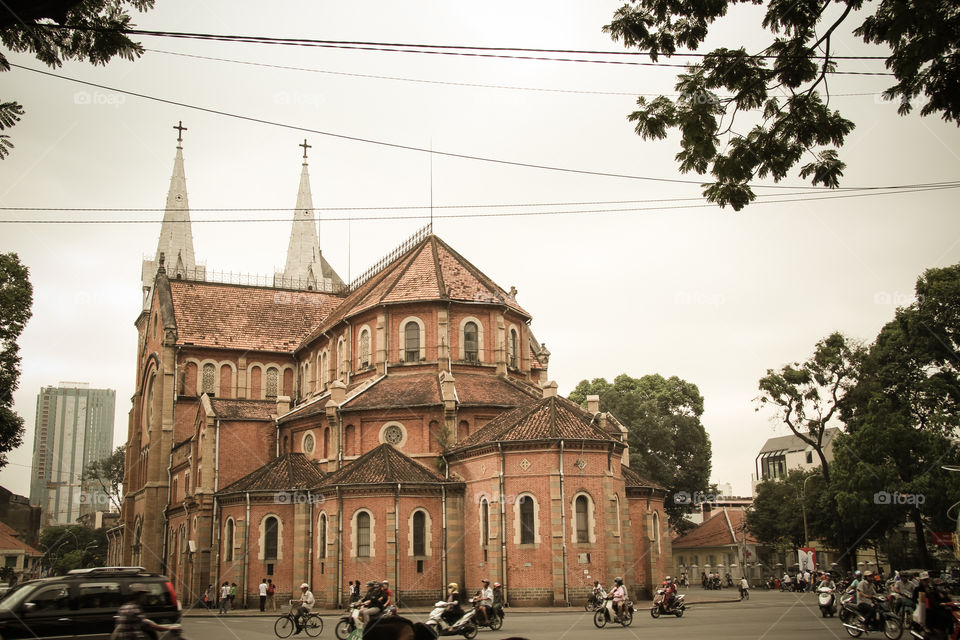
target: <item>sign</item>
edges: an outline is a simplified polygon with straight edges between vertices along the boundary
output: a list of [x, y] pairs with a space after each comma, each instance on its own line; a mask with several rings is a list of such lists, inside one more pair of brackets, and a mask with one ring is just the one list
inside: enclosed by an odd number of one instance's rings
[[934, 546], [953, 546], [953, 532], [931, 532], [931, 541]]
[[807, 571], [813, 572], [816, 571], [816, 549], [807, 547], [805, 548], [798, 548], [798, 561], [800, 572]]

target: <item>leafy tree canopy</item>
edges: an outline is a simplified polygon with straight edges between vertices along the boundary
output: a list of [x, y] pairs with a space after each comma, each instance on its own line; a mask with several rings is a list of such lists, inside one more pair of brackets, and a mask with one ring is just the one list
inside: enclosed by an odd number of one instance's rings
[[694, 526], [682, 516], [692, 510], [691, 502], [676, 498], [707, 491], [711, 466], [711, 444], [705, 429], [700, 421], [704, 401], [696, 385], [675, 377], [665, 378], [659, 375], [647, 375], [637, 379], [621, 373], [611, 384], [602, 378], [581, 381], [570, 395], [570, 399], [585, 406], [587, 395], [599, 395], [600, 410], [611, 412], [628, 428], [628, 442], [630, 449], [630, 467], [645, 477], [668, 488], [666, 508], [671, 528], [683, 532]]
[[[126, 37], [121, 31], [133, 27], [127, 8], [143, 12], [153, 8], [154, 0], [13, 0], [6, 0], [0, 13], [0, 43], [10, 51], [32, 53], [42, 62], [53, 68], [60, 67], [65, 60], [87, 61], [95, 65], [104, 65], [115, 56], [131, 60], [143, 54], [142, 46]], [[20, 120], [24, 112], [22, 106], [14, 101], [0, 101], [0, 131], [11, 128]], [[8, 134], [0, 134], [0, 159], [6, 157], [13, 145]], [[0, 51], [0, 71], [7, 71], [11, 68], [6, 57]]]
[[53, 575], [62, 575], [73, 569], [101, 566], [105, 564], [108, 544], [104, 529], [95, 530], [81, 525], [48, 526], [40, 534], [39, 549], [44, 552], [43, 564], [51, 568]]
[[123, 481], [125, 462], [125, 445], [119, 445], [110, 456], [90, 463], [84, 471], [83, 480], [93, 483], [107, 494], [115, 508], [120, 511], [121, 486]]
[[20, 367], [21, 360], [17, 341], [31, 315], [32, 298], [33, 292], [27, 267], [22, 264], [15, 253], [0, 254], [0, 469], [7, 464], [7, 453], [21, 444], [24, 430], [23, 418], [13, 411], [13, 394], [19, 385]]
[[[847, 0], [769, 0], [761, 25], [770, 44], [751, 54], [743, 47], [714, 49], [677, 78], [678, 99], [638, 97], [638, 109], [627, 117], [643, 139], [663, 139], [672, 128], [680, 132], [680, 150], [676, 156], [681, 171], [712, 175], [712, 182], [703, 185], [708, 201], [739, 210], [756, 198], [749, 182], [769, 176], [779, 182], [803, 161], [798, 174], [816, 185], [837, 188], [846, 166], [837, 152], [855, 124], [829, 105], [829, 74], [837, 69], [835, 38], [866, 8], [863, 2]], [[957, 63], [960, 17], [952, 3], [881, 1], [867, 5], [875, 10], [851, 30], [866, 43], [876, 44], [891, 52], [885, 63], [897, 82], [883, 93], [886, 99], [899, 101], [899, 114], [910, 114], [915, 102], [923, 102], [920, 113], [960, 124], [960, 67]], [[676, 54], [682, 49], [697, 50], [710, 34], [711, 27], [738, 4], [732, 0], [707, 0], [703, 2], [678, 2], [674, 0], [632, 0], [618, 9], [604, 31], [625, 45], [647, 51], [653, 61]]]

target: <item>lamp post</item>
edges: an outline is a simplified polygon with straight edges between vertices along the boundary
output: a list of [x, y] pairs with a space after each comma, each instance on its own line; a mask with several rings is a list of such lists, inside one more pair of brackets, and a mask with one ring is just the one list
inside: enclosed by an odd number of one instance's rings
[[803, 519], [804, 535], [804, 542], [806, 547], [809, 547], [809, 540], [807, 520], [805, 505], [805, 488], [807, 481], [811, 479], [815, 475], [811, 474], [804, 479], [801, 489], [801, 503]]

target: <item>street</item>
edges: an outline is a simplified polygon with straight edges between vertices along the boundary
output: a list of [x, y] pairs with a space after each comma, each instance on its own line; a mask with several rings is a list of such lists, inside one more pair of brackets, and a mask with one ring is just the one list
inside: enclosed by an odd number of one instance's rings
[[[515, 636], [536, 640], [558, 640], [589, 637], [600, 638], [636, 638], [668, 635], [712, 640], [742, 638], [788, 640], [795, 638], [808, 640], [847, 637], [837, 618], [821, 619], [814, 594], [797, 594], [759, 591], [752, 593], [749, 601], [692, 605], [681, 619], [666, 616], [654, 621], [645, 607], [637, 611], [632, 627], [626, 628], [611, 624], [600, 630], [593, 625], [591, 613], [570, 609], [542, 610], [538, 612], [508, 612], [501, 631], [481, 630], [477, 638], [493, 640]], [[207, 616], [184, 616], [184, 633], [189, 640], [211, 640], [266, 639], [275, 637], [273, 631], [274, 617], [244, 617], [240, 614], [222, 618], [213, 614]], [[322, 612], [325, 626], [319, 638], [334, 638], [333, 629], [339, 614]], [[426, 614], [420, 610], [404, 615], [415, 620], [426, 620]], [[689, 591], [690, 597], [707, 598], [698, 587]], [[732, 590], [724, 590], [723, 595], [735, 595]]]

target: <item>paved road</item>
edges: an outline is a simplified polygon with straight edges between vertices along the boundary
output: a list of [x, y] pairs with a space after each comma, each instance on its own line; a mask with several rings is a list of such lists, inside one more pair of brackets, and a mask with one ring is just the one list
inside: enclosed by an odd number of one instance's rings
[[[707, 640], [737, 639], [772, 640], [805, 640], [830, 639], [835, 640], [848, 637], [836, 618], [821, 619], [814, 594], [798, 594], [754, 592], [750, 601], [692, 606], [680, 620], [672, 617], [653, 620], [645, 609], [639, 610], [630, 629], [610, 625], [601, 630], [594, 628], [591, 614], [581, 611], [559, 609], [533, 613], [508, 613], [504, 626], [499, 632], [481, 631], [477, 640], [497, 640], [511, 636], [519, 636], [533, 640], [573, 640], [587, 637], [601, 640], [615, 640], [619, 638], [660, 638], [666, 636]], [[184, 619], [184, 634], [191, 640], [267, 640], [273, 637], [273, 618], [228, 616], [222, 619], [214, 615], [210, 617], [188, 617]], [[320, 639], [334, 638], [333, 629], [337, 617], [332, 613], [324, 616], [325, 625]], [[426, 619], [425, 613], [407, 615], [413, 619]]]

